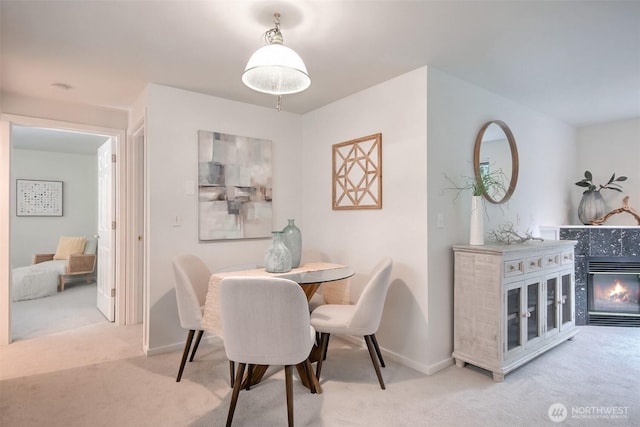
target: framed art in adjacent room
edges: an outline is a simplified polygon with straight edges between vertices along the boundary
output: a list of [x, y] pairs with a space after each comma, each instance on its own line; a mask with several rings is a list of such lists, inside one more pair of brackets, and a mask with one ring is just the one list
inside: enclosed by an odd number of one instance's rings
[[63, 216], [63, 181], [58, 181], [16, 179], [16, 216]]

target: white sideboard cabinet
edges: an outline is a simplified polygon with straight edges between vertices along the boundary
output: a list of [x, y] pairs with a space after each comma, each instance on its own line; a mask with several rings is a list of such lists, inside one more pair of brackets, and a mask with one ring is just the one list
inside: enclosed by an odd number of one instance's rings
[[494, 381], [501, 382], [506, 374], [551, 348], [576, 335], [574, 299], [575, 294], [574, 259], [574, 247], [577, 242], [568, 240], [530, 241], [523, 243], [507, 245], [485, 245], [481, 246], [457, 245], [453, 247], [455, 261], [454, 284], [454, 350], [452, 355], [459, 367], [469, 363], [492, 372]]

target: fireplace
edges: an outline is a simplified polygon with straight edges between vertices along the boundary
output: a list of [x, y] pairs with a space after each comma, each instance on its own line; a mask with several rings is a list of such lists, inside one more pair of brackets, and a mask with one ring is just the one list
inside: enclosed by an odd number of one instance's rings
[[640, 257], [592, 257], [587, 260], [587, 270], [588, 274], [587, 289], [588, 310], [587, 323], [597, 325], [626, 326], [640, 326]]

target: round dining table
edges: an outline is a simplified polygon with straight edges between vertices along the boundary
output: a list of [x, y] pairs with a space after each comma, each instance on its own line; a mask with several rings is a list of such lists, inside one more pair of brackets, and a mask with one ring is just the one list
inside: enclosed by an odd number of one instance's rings
[[[210, 279], [204, 307], [202, 325], [203, 329], [222, 337], [222, 330], [220, 318], [220, 310], [218, 296], [218, 287], [221, 280], [227, 277], [262, 277], [266, 276], [284, 278], [294, 281], [301, 286], [308, 300], [312, 297], [320, 286], [324, 283], [335, 282], [346, 279], [354, 275], [354, 269], [343, 265], [331, 263], [316, 262], [308, 263], [284, 273], [273, 273], [267, 272], [262, 268], [246, 270], [228, 271], [213, 273]], [[302, 383], [313, 391], [321, 394], [321, 388], [313, 371], [309, 372], [304, 366], [298, 365], [297, 367]], [[259, 383], [266, 372], [268, 366], [258, 365], [253, 367], [243, 383], [243, 389]], [[309, 358], [314, 361], [319, 357], [317, 345], [314, 345]]]

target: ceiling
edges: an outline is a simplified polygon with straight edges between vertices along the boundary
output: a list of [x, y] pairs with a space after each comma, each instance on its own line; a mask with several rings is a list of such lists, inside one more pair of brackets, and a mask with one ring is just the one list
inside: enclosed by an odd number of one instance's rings
[[[1, 86], [6, 93], [128, 110], [148, 81], [257, 105], [275, 107], [275, 97], [251, 91], [239, 80], [250, 55], [262, 45], [261, 34], [273, 26], [273, 12], [280, 12], [284, 43], [298, 52], [306, 63], [313, 83], [307, 91], [284, 97], [283, 111], [306, 113], [358, 91], [417, 68], [428, 65], [577, 127], [622, 119], [640, 117], [640, 1], [416, 1], [309, 1], [299, 0], [249, 1], [126, 1], [1, 1]], [[53, 87], [56, 82], [73, 86], [70, 90]]]

